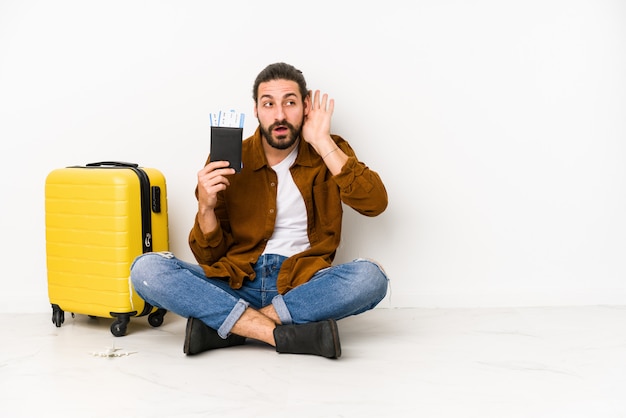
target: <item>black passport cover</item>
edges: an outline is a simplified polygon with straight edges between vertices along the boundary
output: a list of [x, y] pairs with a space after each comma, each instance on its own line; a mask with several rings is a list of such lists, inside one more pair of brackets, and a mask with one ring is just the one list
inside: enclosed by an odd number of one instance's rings
[[230, 167], [235, 169], [236, 172], [240, 172], [242, 167], [242, 160], [241, 162], [243, 128], [229, 127], [221, 127], [211, 126], [211, 136], [210, 161], [229, 161]]

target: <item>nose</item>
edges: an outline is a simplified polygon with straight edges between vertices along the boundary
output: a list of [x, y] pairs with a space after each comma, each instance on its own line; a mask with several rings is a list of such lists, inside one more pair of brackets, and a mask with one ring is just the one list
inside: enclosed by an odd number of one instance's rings
[[276, 106], [275, 109], [274, 118], [276, 121], [280, 121], [284, 120], [284, 116], [285, 114], [284, 110], [282, 106]]

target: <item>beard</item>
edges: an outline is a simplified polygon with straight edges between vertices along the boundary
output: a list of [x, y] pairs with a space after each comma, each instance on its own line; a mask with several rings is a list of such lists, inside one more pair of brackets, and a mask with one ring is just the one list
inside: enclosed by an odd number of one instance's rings
[[[259, 121], [261, 133], [271, 147], [281, 150], [287, 149], [295, 144], [301, 132], [301, 128], [302, 124], [295, 126], [284, 120], [274, 123], [266, 128]], [[288, 129], [287, 133], [283, 135], [278, 135], [274, 136], [272, 133], [274, 129], [279, 126], [282, 126]]]

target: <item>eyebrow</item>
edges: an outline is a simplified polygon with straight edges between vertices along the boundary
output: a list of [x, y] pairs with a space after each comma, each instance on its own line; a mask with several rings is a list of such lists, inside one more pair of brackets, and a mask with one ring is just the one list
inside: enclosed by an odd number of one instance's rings
[[[284, 95], [282, 98], [283, 99], [294, 97], [297, 98], [297, 94], [295, 92], [291, 92]], [[273, 95], [265, 94], [263, 95], [261, 95], [259, 99], [266, 99], [264, 98], [274, 99]]]

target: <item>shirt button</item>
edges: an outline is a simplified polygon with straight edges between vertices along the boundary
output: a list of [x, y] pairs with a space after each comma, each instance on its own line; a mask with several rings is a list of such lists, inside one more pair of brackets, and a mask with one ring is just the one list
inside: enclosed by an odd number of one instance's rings
[[273, 182], [272, 182], [269, 184], [273, 187], [277, 184]]
[[275, 213], [274, 212], [274, 209], [270, 209], [269, 212], [271, 214]]

